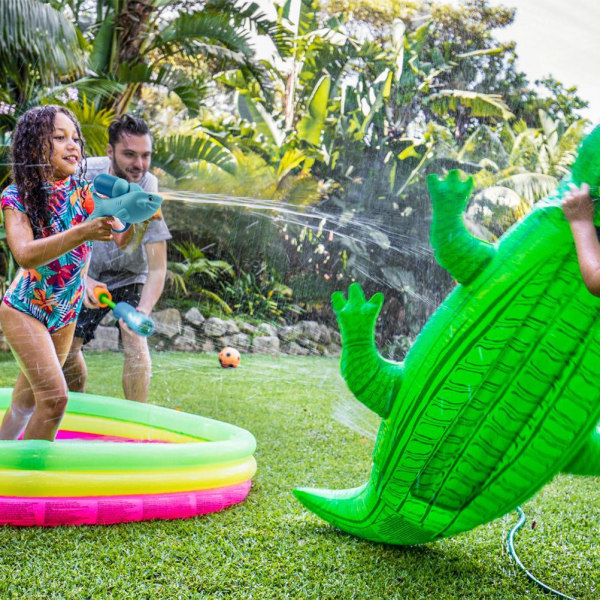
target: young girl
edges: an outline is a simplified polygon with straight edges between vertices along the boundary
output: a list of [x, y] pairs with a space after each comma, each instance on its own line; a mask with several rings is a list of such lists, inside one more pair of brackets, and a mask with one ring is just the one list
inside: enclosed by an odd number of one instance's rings
[[29, 110], [20, 119], [15, 130], [12, 145], [14, 183], [5, 189], [0, 198], [8, 244], [15, 259], [21, 268], [6, 293], [0, 306], [0, 325], [21, 369], [14, 388], [11, 405], [4, 417], [0, 431], [0, 439], [16, 439], [25, 426], [24, 438], [53, 440], [67, 405], [67, 388], [61, 368], [70, 347], [76, 320], [84, 297], [84, 282], [93, 240], [114, 241], [121, 247], [127, 243], [129, 234], [113, 234], [112, 228], [119, 228], [109, 216], [85, 221], [94, 208], [89, 185], [75, 176], [83, 156], [83, 140], [78, 122], [72, 113], [63, 107], [49, 105]]

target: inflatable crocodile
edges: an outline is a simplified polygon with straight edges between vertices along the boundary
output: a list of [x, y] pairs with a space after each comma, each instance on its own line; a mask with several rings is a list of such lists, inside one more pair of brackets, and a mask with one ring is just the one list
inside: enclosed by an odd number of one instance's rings
[[431, 317], [401, 365], [384, 360], [375, 349], [374, 326], [384, 298], [378, 293], [367, 302], [358, 283], [350, 286], [348, 300], [338, 291], [331, 297], [342, 335], [341, 372], [354, 396], [382, 417], [369, 481], [360, 487], [347, 490], [296, 489], [294, 493], [307, 508], [342, 530], [372, 541], [408, 545], [424, 543], [466, 531], [507, 513], [525, 501], [560, 472], [600, 476], [600, 299], [584, 288], [570, 230], [560, 205], [569, 183], [597, 185], [600, 181], [600, 127], [584, 140], [571, 173], [554, 194], [537, 203], [532, 211], [492, 245], [472, 237], [461, 219], [472, 189], [472, 179], [462, 181], [457, 171], [451, 171], [444, 180], [430, 174], [428, 184], [433, 203], [431, 241], [437, 260], [459, 283]]

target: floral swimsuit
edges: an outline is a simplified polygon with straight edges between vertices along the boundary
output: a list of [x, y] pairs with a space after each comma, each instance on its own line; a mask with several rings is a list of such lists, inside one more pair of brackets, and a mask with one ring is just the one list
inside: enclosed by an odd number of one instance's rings
[[[50, 262], [35, 269], [20, 269], [3, 298], [4, 303], [35, 318], [44, 324], [51, 334], [77, 319], [83, 301], [85, 278], [91, 254], [92, 242], [86, 242], [79, 246]], [[93, 210], [93, 202], [89, 183], [69, 176], [67, 179], [53, 183], [49, 188], [49, 197], [50, 225], [43, 230], [43, 237], [47, 237], [67, 230], [73, 226], [84, 221]], [[0, 199], [2, 210], [12, 209], [27, 213], [15, 185], [9, 185], [3, 192]]]

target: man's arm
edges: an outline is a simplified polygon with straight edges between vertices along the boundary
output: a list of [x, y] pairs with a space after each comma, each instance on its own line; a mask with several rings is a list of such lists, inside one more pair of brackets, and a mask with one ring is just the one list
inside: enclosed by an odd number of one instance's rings
[[[131, 236], [128, 241], [127, 245], [120, 248], [127, 253], [131, 254], [138, 248], [144, 237], [151, 221], [154, 217], [151, 218], [139, 223], [133, 223], [130, 228], [131, 232]], [[144, 191], [151, 193], [158, 193], [158, 179], [150, 173], [146, 173], [144, 182], [141, 186]], [[162, 216], [160, 207], [157, 214]], [[148, 245], [146, 245], [146, 249], [148, 250]], [[157, 298], [160, 296], [160, 291]]]
[[143, 287], [140, 301], [137, 309], [145, 314], [149, 315], [159, 299], [164, 288], [167, 266], [167, 250], [166, 241], [150, 243], [145, 245], [147, 255], [148, 269], [148, 274], [146, 282]]

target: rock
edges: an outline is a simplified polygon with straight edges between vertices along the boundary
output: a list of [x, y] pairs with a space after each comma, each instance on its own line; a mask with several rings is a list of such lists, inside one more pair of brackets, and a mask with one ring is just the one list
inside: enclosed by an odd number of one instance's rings
[[302, 321], [295, 325], [295, 329], [302, 337], [307, 338], [315, 342], [319, 341], [321, 337], [321, 325], [315, 321]]
[[293, 341], [297, 338], [299, 334], [296, 329], [292, 326], [284, 326], [278, 329], [278, 334], [279, 338], [283, 341], [289, 342]]
[[332, 340], [332, 338], [331, 333], [329, 329], [325, 324], [321, 324], [319, 327], [320, 331], [320, 335], [318, 340], [317, 341], [322, 344], [327, 345], [331, 344]]
[[296, 341], [297, 344], [303, 347], [308, 349], [312, 354], [318, 354], [317, 349], [317, 342], [313, 340], [306, 337], [299, 337]]
[[156, 335], [151, 335], [153, 336], [148, 337], [148, 343], [149, 347], [157, 351], [166, 351], [172, 348], [170, 340]]
[[174, 339], [172, 343], [173, 349], [182, 351], [191, 352], [197, 349], [196, 338], [196, 334], [194, 328], [190, 326], [184, 326], [183, 329], [182, 334]]
[[239, 333], [229, 336], [224, 336], [215, 341], [220, 348], [227, 347], [231, 347], [236, 349], [241, 352], [249, 350], [251, 346], [251, 337], [243, 333]]
[[198, 308], [192, 306], [184, 315], [184, 320], [189, 323], [197, 327], [199, 327], [204, 323], [206, 319], [201, 313]]
[[117, 320], [114, 316], [112, 311], [109, 310], [100, 321], [100, 325], [108, 327], [113, 326], [116, 324]]
[[240, 331], [236, 323], [232, 320], [227, 320], [229, 321], [224, 321], [226, 329], [226, 335], [240, 334]]
[[0, 326], [0, 352], [9, 352], [10, 348], [9, 344], [8, 344]]
[[[285, 325], [278, 327], [266, 322], [256, 326], [244, 321], [226, 320], [215, 317], [206, 319], [197, 307], [192, 307], [183, 314], [173, 308], [161, 310], [152, 314], [156, 327], [156, 334], [148, 338], [149, 346], [155, 350], [170, 350], [192, 352], [214, 353], [227, 346], [232, 347], [241, 352], [252, 352], [264, 354], [274, 354], [283, 353], [295, 356], [320, 355], [329, 356], [338, 356], [341, 352], [341, 336], [336, 329], [314, 321], [302, 321], [292, 326]], [[110, 312], [104, 316], [96, 334], [96, 338], [84, 347], [86, 351], [119, 351], [118, 330], [114, 325], [116, 321]], [[0, 352], [5, 352], [10, 350], [0, 331]]]
[[341, 346], [336, 344], [330, 344], [328, 348], [328, 353], [332, 356], [339, 356], [341, 353]]
[[305, 356], [310, 354], [309, 350], [299, 345], [294, 342], [286, 342], [281, 348], [281, 352], [290, 355], [301, 356]]
[[215, 346], [212, 340], [210, 339], [204, 339], [200, 344], [200, 351], [204, 353], [211, 353], [215, 352]]
[[279, 351], [280, 345], [278, 336], [262, 336], [260, 337], [255, 337], [252, 342], [252, 351], [256, 353], [269, 354], [277, 354]]
[[111, 326], [110, 327], [99, 325], [95, 332], [95, 337], [82, 347], [86, 351], [119, 351], [119, 331], [117, 327]]
[[256, 327], [256, 332], [257, 334], [269, 336], [270, 337], [277, 336], [277, 329], [273, 325], [266, 323], [262, 323]]
[[204, 334], [209, 337], [217, 338], [223, 336], [227, 333], [227, 327], [225, 323], [222, 319], [216, 317], [212, 317], [204, 322], [203, 327]]
[[155, 323], [156, 327], [156, 333], [171, 339], [178, 335], [180, 335], [182, 330], [182, 323], [181, 316], [178, 310], [173, 308], [168, 308], [151, 314], [151, 316]]
[[237, 324], [238, 327], [240, 332], [245, 334], [252, 335], [254, 334], [256, 330], [255, 326], [250, 324], [243, 321], [238, 321]]

